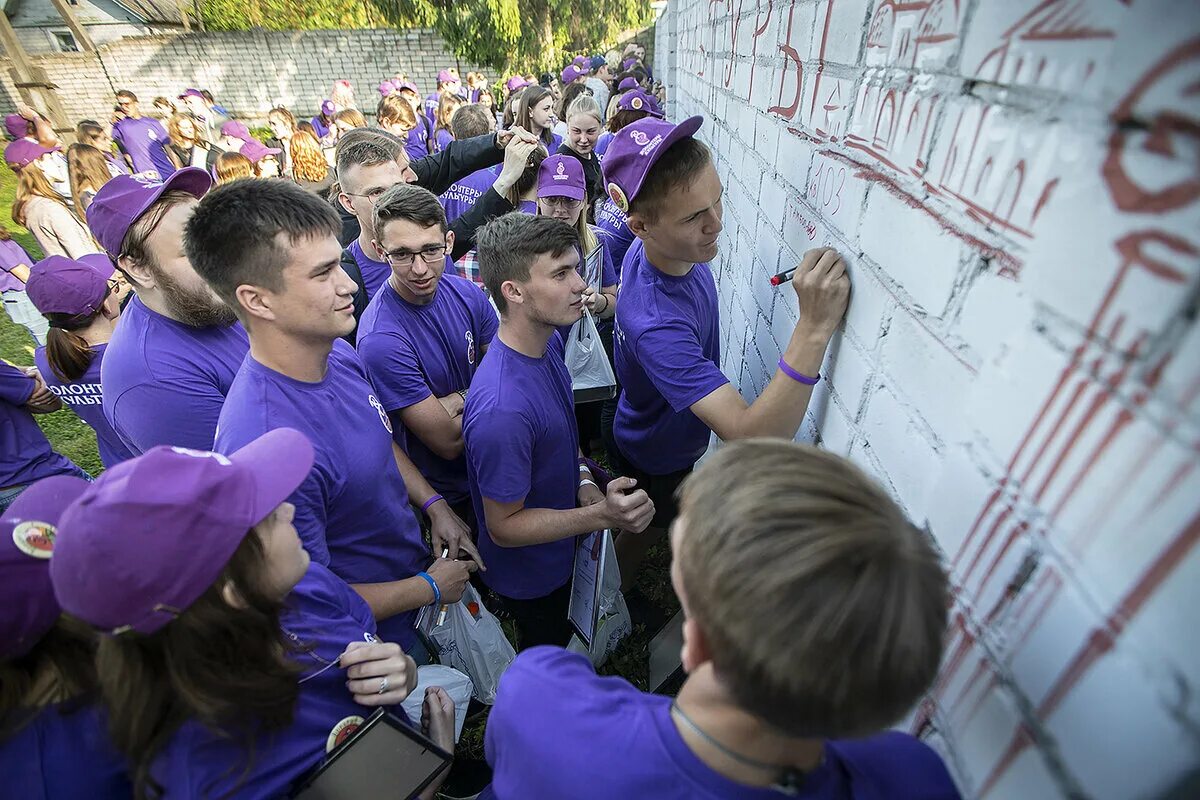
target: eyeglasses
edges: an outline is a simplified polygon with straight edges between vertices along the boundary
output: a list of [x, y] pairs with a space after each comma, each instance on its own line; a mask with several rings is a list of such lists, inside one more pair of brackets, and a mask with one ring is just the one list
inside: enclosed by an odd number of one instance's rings
[[121, 282], [116, 279], [109, 279], [107, 282], [108, 292], [111, 294], [115, 294], [119, 292], [121, 287]]
[[380, 187], [372, 189], [369, 193], [358, 193], [342, 192], [347, 195], [354, 197], [363, 197], [373, 204], [391, 187]]
[[574, 210], [582, 205], [583, 201], [560, 196], [540, 197], [539, 201], [544, 203], [551, 208], [560, 208], [568, 210]]
[[416, 253], [407, 251], [394, 251], [385, 254], [385, 259], [390, 266], [397, 267], [407, 267], [412, 265], [418, 255], [427, 264], [435, 264], [444, 259], [447, 249], [446, 245], [436, 247], [426, 248]]

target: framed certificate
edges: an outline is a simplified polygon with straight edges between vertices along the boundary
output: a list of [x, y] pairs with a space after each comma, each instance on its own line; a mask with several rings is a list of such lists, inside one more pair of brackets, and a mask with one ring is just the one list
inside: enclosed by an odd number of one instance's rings
[[601, 594], [606, 557], [607, 543], [611, 535], [610, 530], [606, 529], [577, 537], [574, 556], [574, 567], [568, 611], [568, 619], [573, 628], [587, 647], [591, 648], [601, 609]]

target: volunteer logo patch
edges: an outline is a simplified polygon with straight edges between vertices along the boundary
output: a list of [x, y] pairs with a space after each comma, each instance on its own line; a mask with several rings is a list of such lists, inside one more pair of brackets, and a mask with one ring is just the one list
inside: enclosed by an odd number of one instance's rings
[[357, 731], [364, 721], [363, 717], [355, 715], [346, 717], [337, 723], [330, 732], [327, 738], [326, 747], [326, 752], [329, 753], [342, 743]]
[[389, 434], [393, 433], [392, 425], [385, 410], [383, 409], [382, 405], [373, 394], [369, 396], [369, 402], [372, 407], [376, 409], [383, 424]]
[[52, 555], [56, 530], [54, 526], [40, 521], [28, 520], [15, 525], [12, 534], [14, 543], [19, 550], [29, 556], [41, 559], [49, 559]]

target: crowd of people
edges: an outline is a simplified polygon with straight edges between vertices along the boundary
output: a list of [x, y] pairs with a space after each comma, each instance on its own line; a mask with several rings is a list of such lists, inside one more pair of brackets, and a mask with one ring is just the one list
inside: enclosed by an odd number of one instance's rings
[[[382, 81], [371, 125], [342, 81], [308, 121], [279, 106], [266, 116], [273, 136], [262, 142], [205, 90], [189, 89], [143, 114], [133, 91], [118, 91], [112, 123], [82, 120], [65, 155], [46, 119], [27, 106], [8, 118], [6, 160], [18, 177], [13, 219], [30, 229], [45, 254], [36, 262], [0, 231], [6, 310], [38, 340], [34, 368], [0, 364], [0, 512], [0, 766], [13, 797], [291, 797], [373, 708], [386, 708], [453, 753], [455, 704], [441, 687], [426, 687], [419, 718], [400, 707], [437, 654], [415, 623], [422, 609], [458, 602], [470, 583], [515, 627], [518, 654], [502, 678], [485, 732], [490, 783], [479, 796], [501, 798], [957, 798], [941, 759], [919, 739], [889, 730], [930, 688], [941, 660], [950, 594], [938, 552], [884, 491], [845, 459], [794, 443], [831, 339], [846, 311], [851, 283], [843, 257], [828, 247], [806, 252], [785, 289], [799, 316], [772, 378], [758, 398], [745, 398], [722, 372], [714, 260], [722, 231], [722, 185], [700, 132], [703, 118], [668, 121], [642, 48], [576, 59], [557, 76], [509, 77], [498, 99], [482, 74], [442, 70], [430, 95], [402, 75]], [[634, 585], [653, 544], [670, 541], [670, 588], [682, 603], [684, 684], [675, 698], [645, 693], [565, 649], [576, 539], [610, 529], [624, 590], [636, 617], [646, 602]], [[577, 404], [565, 352], [576, 325], [591, 317], [614, 370], [613, 398]], [[93, 477], [53, 449], [33, 418], [67, 404], [95, 431], [105, 471]], [[419, 796], [449, 791], [444, 770]], [[713, 434], [725, 443], [700, 464]]]

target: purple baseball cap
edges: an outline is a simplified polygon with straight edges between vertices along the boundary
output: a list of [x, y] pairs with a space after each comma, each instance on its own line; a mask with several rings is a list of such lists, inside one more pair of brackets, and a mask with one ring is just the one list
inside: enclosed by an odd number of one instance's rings
[[64, 610], [103, 631], [117, 633], [132, 630], [147, 634], [158, 631], [195, 602], [215, 581], [250, 530], [290, 496], [310, 473], [314, 456], [312, 445], [302, 433], [288, 427], [268, 432], [229, 456], [161, 445], [109, 469], [61, 514], [50, 572], [55, 595]]
[[505, 87], [509, 92], [513, 92], [528, 85], [528, 83], [523, 76], [515, 75], [508, 78], [505, 83]]
[[586, 186], [582, 164], [578, 159], [567, 155], [554, 155], [543, 160], [538, 170], [537, 197], [565, 197], [579, 201], [586, 197]]
[[15, 169], [23, 168], [47, 153], [61, 151], [60, 147], [56, 145], [49, 148], [45, 147], [39, 143], [24, 139], [17, 139], [6, 146], [4, 155], [6, 163], [13, 165]]
[[255, 139], [251, 139], [241, 147], [240, 153], [253, 163], [257, 162], [268, 156], [275, 156], [281, 153], [281, 149], [268, 147], [262, 143]]
[[5, 127], [11, 139], [18, 140], [23, 138], [28, 135], [28, 120], [16, 113], [5, 116]]
[[332, 116], [336, 111], [336, 104], [331, 100], [327, 99], [322, 102], [320, 109], [323, 114], [327, 116]]
[[188, 97], [196, 97], [202, 99], [204, 99], [202, 92], [196, 88], [188, 88], [183, 93], [178, 96], [178, 99], [184, 99]]
[[65, 256], [52, 255], [34, 264], [25, 288], [29, 298], [42, 314], [54, 313], [75, 316], [92, 316], [100, 309], [109, 292], [108, 281], [113, 272], [113, 266], [107, 257], [95, 254], [87, 261], [71, 259]]
[[624, 92], [639, 88], [639, 85], [636, 79], [632, 77], [623, 78], [618, 85], [618, 92]]
[[53, 626], [63, 611], [53, 592], [49, 567], [56, 543], [57, 525], [63, 510], [86, 490], [90, 483], [81, 478], [59, 475], [36, 482], [19, 495], [0, 518], [0, 538], [0, 606], [5, 610], [0, 616], [0, 658], [9, 659], [27, 654]]
[[449, 69], [443, 69], [439, 71], [437, 78], [439, 84], [449, 82], [456, 82], [461, 79]]
[[237, 139], [244, 142], [249, 141], [252, 137], [247, 126], [243, 122], [230, 120], [226, 122], [221, 126], [220, 131], [221, 135]]
[[563, 85], [570, 84], [580, 77], [586, 74], [582, 69], [574, 64], [570, 64], [561, 73], [560, 78]]
[[396, 84], [388, 79], [379, 84], [378, 89], [380, 95], [386, 97], [393, 93], [397, 88]]
[[654, 117], [646, 117], [629, 124], [615, 134], [608, 147], [602, 165], [607, 194], [614, 204], [623, 211], [628, 212], [630, 203], [640, 190], [648, 173], [653, 165], [669, 147], [680, 140], [694, 135], [703, 124], [703, 117], [695, 116], [674, 125]]
[[665, 119], [665, 113], [662, 109], [657, 98], [652, 94], [647, 96], [649, 103], [651, 116], [661, 119]]
[[623, 61], [621, 65], [622, 71], [626, 71], [630, 69], [639, 62], [636, 58], [628, 58]]
[[624, 110], [645, 111], [652, 114], [653, 106], [652, 98], [639, 88], [635, 88], [621, 95], [618, 101], [618, 110]]
[[572, 64], [579, 67], [587, 69], [590, 65], [590, 60], [587, 56], [583, 55], [578, 55], [573, 59]]
[[397, 91], [409, 90], [419, 95], [419, 90], [416, 84], [410, 81], [405, 80], [395, 84]]
[[164, 192], [174, 189], [185, 191], [199, 199], [211, 188], [213, 180], [206, 170], [193, 167], [186, 167], [175, 172], [163, 183], [146, 181], [130, 175], [119, 175], [108, 181], [96, 194], [88, 209], [87, 224], [97, 241], [114, 261], [120, 256], [123, 240], [129, 228]]

